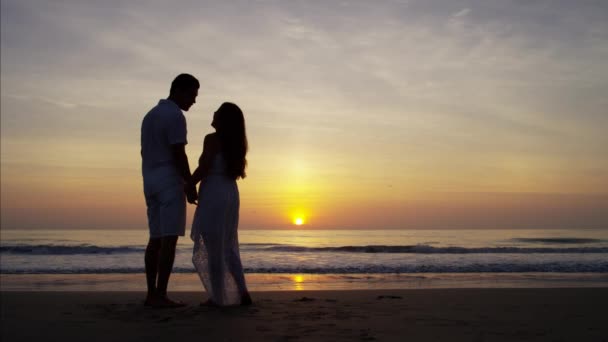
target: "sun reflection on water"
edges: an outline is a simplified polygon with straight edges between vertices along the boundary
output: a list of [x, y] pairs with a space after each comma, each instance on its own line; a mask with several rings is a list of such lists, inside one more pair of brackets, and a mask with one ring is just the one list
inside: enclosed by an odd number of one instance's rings
[[294, 290], [300, 291], [298, 290], [303, 290], [304, 288], [303, 283], [304, 285], [304, 276], [299, 274], [297, 274], [292, 276], [292, 280], [294, 285]]

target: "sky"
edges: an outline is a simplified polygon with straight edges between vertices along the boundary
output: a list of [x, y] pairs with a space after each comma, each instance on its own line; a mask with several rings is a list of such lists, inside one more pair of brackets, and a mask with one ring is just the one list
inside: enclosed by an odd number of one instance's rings
[[[315, 1], [187, 1], [1, 0], [1, 9], [1, 139], [1, 229], [147, 229], [140, 165], [140, 123], [146, 112], [168, 94], [170, 82], [178, 73], [191, 73], [202, 83], [196, 103], [186, 114], [188, 125], [187, 153], [194, 168], [201, 152], [203, 137], [212, 131], [211, 116], [224, 100], [238, 104], [245, 114], [249, 144], [247, 178], [239, 182], [241, 197], [240, 229], [459, 229], [608, 228], [608, 1], [443, 0]], [[293, 223], [297, 217], [305, 222], [298, 228]], [[189, 223], [195, 207], [188, 206]]]

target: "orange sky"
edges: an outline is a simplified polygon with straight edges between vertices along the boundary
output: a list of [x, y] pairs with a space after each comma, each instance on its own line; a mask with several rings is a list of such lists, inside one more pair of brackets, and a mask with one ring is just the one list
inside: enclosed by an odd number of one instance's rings
[[[1, 229], [80, 228], [146, 229], [146, 220], [140, 173], [139, 132], [142, 117], [161, 98], [166, 98], [171, 80], [180, 72], [190, 72], [202, 82], [197, 102], [187, 114], [190, 163], [195, 164], [215, 109], [224, 101], [235, 101], [245, 112], [250, 146], [248, 177], [239, 183], [241, 194], [241, 228], [293, 228], [296, 215], [304, 218], [306, 228], [608, 228], [608, 128], [607, 101], [608, 19], [601, 8], [560, 4], [551, 9], [535, 4], [509, 4], [496, 0], [469, 6], [443, 1], [327, 3], [322, 9], [289, 2], [239, 4], [238, 12], [221, 3], [201, 4], [168, 17], [164, 2], [152, 2], [144, 9], [132, 4], [109, 9], [93, 2], [76, 4], [9, 0], [2, 2], [1, 89]], [[149, 24], [161, 20], [167, 23], [162, 30]]]

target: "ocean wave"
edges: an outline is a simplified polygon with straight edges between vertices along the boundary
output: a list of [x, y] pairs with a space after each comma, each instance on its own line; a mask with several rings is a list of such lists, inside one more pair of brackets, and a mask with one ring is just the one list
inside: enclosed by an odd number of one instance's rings
[[14, 245], [4, 246], [0, 246], [0, 253], [2, 253], [36, 255], [62, 255], [85, 254], [119, 254], [142, 253], [145, 251], [145, 247], [131, 246], [113, 246], [109, 247], [90, 245]]
[[[387, 274], [446, 273], [565, 273], [608, 273], [608, 262], [594, 263], [558, 263], [550, 262], [548, 263], [498, 263], [455, 265], [408, 265], [390, 266], [368, 265], [340, 267], [301, 267], [297, 266], [285, 267], [245, 267], [245, 273], [282, 274], [296, 273], [307, 274]], [[136, 274], [145, 272], [144, 267], [122, 267], [65, 269], [59, 268], [37, 268], [33, 267], [20, 269], [0, 269], [0, 274], [110, 274], [114, 273], [125, 274]], [[194, 273], [194, 269], [190, 267], [175, 267], [173, 273]]]
[[428, 254], [518, 254], [541, 253], [548, 253], [553, 254], [560, 253], [608, 253], [608, 247], [587, 247], [555, 248], [545, 247], [533, 248], [509, 247], [481, 247], [477, 248], [457, 247], [435, 247], [427, 245], [409, 245], [405, 246], [381, 245], [351, 246], [327, 247], [317, 247], [313, 248], [309, 247], [281, 245], [263, 249], [267, 251], [288, 252], [337, 252], [360, 253], [405, 253]]
[[[529, 254], [534, 253], [557, 254], [579, 254], [608, 253], [608, 247], [484, 247], [472, 248], [455, 246], [451, 247], [435, 247], [424, 244], [416, 245], [375, 245], [353, 246], [321, 247], [310, 247], [290, 245], [256, 243], [254, 244], [241, 244], [241, 250], [245, 252], [274, 252], [297, 253], [392, 253], [415, 254]], [[69, 255], [82, 254], [86, 255], [105, 254], [124, 254], [141, 253], [145, 252], [145, 246], [110, 246], [76, 245], [4, 245], [0, 249], [0, 253], [30, 255]], [[179, 246], [178, 248], [185, 251], [190, 250], [190, 246]]]
[[597, 243], [606, 242], [600, 239], [586, 238], [578, 238], [568, 237], [566, 238], [514, 238], [510, 240], [515, 242], [534, 243], [557, 244], [578, 244]]

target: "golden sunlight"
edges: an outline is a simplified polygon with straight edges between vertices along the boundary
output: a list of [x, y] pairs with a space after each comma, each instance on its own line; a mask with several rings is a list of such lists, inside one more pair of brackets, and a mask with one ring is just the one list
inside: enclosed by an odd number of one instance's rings
[[297, 207], [295, 208], [289, 211], [288, 217], [292, 224], [296, 226], [301, 226], [307, 223], [307, 218], [309, 218], [309, 211], [305, 209], [302, 207]]
[[304, 289], [303, 285], [304, 281], [304, 276], [299, 274], [295, 274], [297, 275], [293, 275], [292, 278], [294, 288], [293, 289], [297, 291], [300, 291]]

